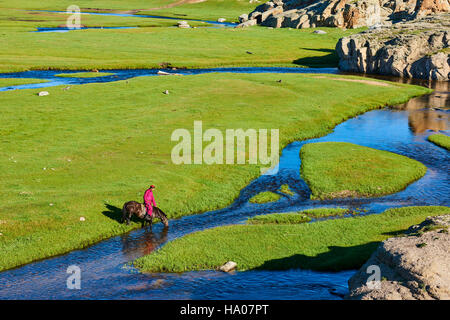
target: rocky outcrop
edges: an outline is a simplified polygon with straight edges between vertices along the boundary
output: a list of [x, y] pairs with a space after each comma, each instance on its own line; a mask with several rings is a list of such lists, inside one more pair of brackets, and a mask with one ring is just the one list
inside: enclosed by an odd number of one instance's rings
[[[421, 224], [410, 228], [403, 237], [391, 238], [383, 242], [367, 262], [349, 281], [349, 295], [345, 298], [350, 299], [375, 300], [385, 300], [450, 299], [450, 237], [448, 230], [450, 223], [450, 215], [434, 217], [429, 217]], [[374, 266], [379, 267], [381, 279], [378, 288], [375, 282], [369, 281], [367, 270], [374, 270]]]
[[413, 78], [448, 81], [450, 77], [450, 14], [440, 14], [417, 19], [411, 22], [403, 22], [387, 27], [372, 28], [364, 32], [340, 39], [336, 47], [339, 58], [339, 67], [342, 71], [383, 74], [409, 78]]
[[405, 19], [411, 20], [428, 15], [437, 13], [450, 12], [450, 5], [448, 0], [337, 0], [272, 0], [259, 6], [240, 23], [244, 23], [248, 20], [256, 20], [252, 23], [247, 23], [241, 26], [260, 24], [266, 26], [278, 28], [283, 27], [297, 28], [326, 27], [356, 28], [366, 26], [372, 26], [382, 24], [388, 24]]

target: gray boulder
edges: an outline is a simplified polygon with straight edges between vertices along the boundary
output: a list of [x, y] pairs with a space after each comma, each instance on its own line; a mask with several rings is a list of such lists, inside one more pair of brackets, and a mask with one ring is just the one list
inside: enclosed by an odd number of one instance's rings
[[449, 49], [450, 41], [450, 14], [441, 14], [396, 24], [391, 27], [385, 27], [373, 28], [361, 33], [339, 39], [336, 49], [339, 59], [339, 68], [344, 71], [382, 74], [408, 78], [414, 78], [446, 81], [450, 80], [450, 53]]
[[[450, 215], [430, 217], [419, 225], [411, 227], [404, 236], [391, 238], [383, 242], [359, 271], [349, 279], [349, 293], [346, 297], [347, 299], [362, 300], [446, 300], [450, 299], [450, 237], [448, 230], [450, 223]], [[374, 282], [368, 281], [370, 276], [367, 272], [372, 265], [380, 268], [381, 281], [377, 287], [373, 286]]]

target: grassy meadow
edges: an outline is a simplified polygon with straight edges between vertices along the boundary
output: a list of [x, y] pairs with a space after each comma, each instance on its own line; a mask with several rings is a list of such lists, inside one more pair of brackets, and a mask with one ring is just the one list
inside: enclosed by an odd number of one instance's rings
[[278, 194], [273, 192], [267, 191], [263, 192], [262, 192], [252, 197], [249, 201], [251, 203], [258, 203], [260, 204], [265, 203], [274, 202], [280, 199], [281, 197], [282, 196]]
[[75, 73], [65, 73], [57, 74], [54, 76], [61, 77], [69, 77], [88, 78], [99, 77], [112, 75], [115, 73], [99, 72], [77, 72]]
[[313, 29], [299, 30], [277, 29], [268, 29], [264, 27], [254, 27], [245, 29], [223, 28], [200, 28], [206, 24], [199, 22], [189, 22], [198, 28], [185, 29], [175, 28], [177, 20], [154, 19], [89, 15], [81, 15], [81, 25], [92, 27], [141, 26], [134, 29], [97, 29], [77, 30], [61, 33], [43, 33], [33, 32], [38, 27], [55, 27], [66, 24], [67, 14], [47, 12], [36, 12], [13, 9], [4, 9], [0, 14], [0, 37], [2, 44], [0, 55], [0, 72], [11, 72], [35, 69], [43, 70], [50, 69], [73, 70], [138, 68], [158, 68], [168, 63], [177, 68], [190, 67], [255, 66], [326, 67], [336, 67], [338, 59], [334, 49], [339, 38], [357, 32], [357, 30], [345, 31], [329, 28], [326, 35], [313, 34]]
[[428, 137], [428, 141], [429, 141], [439, 146], [448, 150], [450, 150], [450, 137], [442, 134], [433, 134]]
[[279, 224], [239, 225], [220, 227], [193, 233], [173, 241], [151, 254], [136, 260], [133, 264], [145, 272], [182, 272], [186, 271], [215, 269], [230, 260], [237, 262], [237, 269], [241, 271], [250, 270], [269, 270], [308, 269], [323, 271], [336, 271], [359, 268], [364, 264], [381, 241], [393, 236], [399, 235], [410, 226], [421, 222], [428, 216], [450, 214], [450, 207], [406, 207], [397, 209], [391, 209], [382, 213], [361, 217], [354, 217], [300, 224], [295, 220], [290, 224]]
[[[203, 130], [213, 127], [222, 130], [233, 128], [280, 128], [280, 148], [291, 142], [327, 134], [337, 124], [360, 113], [389, 104], [397, 104], [429, 91], [425, 88], [392, 83], [385, 87], [362, 83], [334, 81], [330, 78], [318, 78], [313, 75], [275, 74], [205, 74], [192, 76], [170, 77], [145, 77], [110, 83], [73, 86], [68, 90], [58, 87], [46, 88], [50, 96], [37, 97], [38, 90], [23, 90], [0, 93], [3, 125], [0, 130], [0, 182], [3, 188], [0, 193], [0, 233], [0, 270], [83, 247], [105, 238], [139, 227], [139, 222], [127, 227], [118, 222], [123, 202], [130, 200], [142, 201], [142, 193], [149, 184], [155, 184], [157, 204], [172, 218], [224, 207], [237, 197], [239, 190], [260, 174], [259, 165], [174, 165], [171, 161], [171, 149], [175, 144], [170, 138], [173, 130], [180, 128], [192, 129], [194, 120], [203, 120]], [[162, 94], [169, 89], [170, 95]]]
[[28, 79], [20, 78], [0, 78], [0, 88], [4, 87], [21, 85], [24, 84], [30, 84], [43, 83], [48, 81], [42, 79], [38, 79], [26, 78]]
[[325, 199], [351, 197], [366, 197], [379, 196], [394, 193], [402, 190], [409, 184], [421, 178], [426, 172], [426, 167], [418, 161], [389, 152], [370, 148], [349, 143], [337, 142], [310, 143], [302, 147], [300, 155], [302, 161], [301, 170], [301, 175], [311, 188], [311, 199]]

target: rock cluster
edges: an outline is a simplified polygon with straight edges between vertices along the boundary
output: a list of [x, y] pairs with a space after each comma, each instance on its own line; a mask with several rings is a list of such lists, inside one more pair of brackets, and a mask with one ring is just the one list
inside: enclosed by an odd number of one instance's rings
[[366, 31], [340, 39], [336, 47], [339, 58], [339, 67], [342, 71], [383, 74], [409, 78], [414, 78], [446, 81], [450, 80], [450, 14], [441, 14], [426, 17], [412, 21], [403, 22], [395, 24], [390, 27], [384, 27], [372, 28]]
[[273, 0], [260, 5], [248, 15], [242, 15], [239, 17], [242, 27], [258, 24], [276, 28], [284, 27], [297, 28], [330, 27], [353, 28], [383, 24], [387, 24], [405, 19], [410, 20], [432, 14], [450, 12], [450, 5], [448, 0], [336, 0]]
[[[450, 237], [448, 230], [450, 223], [450, 215], [439, 216], [427, 218], [422, 224], [412, 227], [401, 237], [390, 238], [382, 243], [367, 262], [349, 281], [349, 293], [346, 299], [381, 300], [450, 299]], [[366, 270], [373, 270], [373, 266], [379, 266], [381, 279], [378, 288], [374, 286], [374, 282], [368, 281], [369, 275]]]

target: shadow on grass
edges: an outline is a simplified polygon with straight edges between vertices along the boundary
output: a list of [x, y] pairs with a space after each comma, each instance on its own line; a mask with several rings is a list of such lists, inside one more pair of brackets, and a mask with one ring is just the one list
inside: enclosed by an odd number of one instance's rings
[[310, 68], [327, 67], [337, 67], [339, 60], [338, 56], [335, 50], [329, 49], [317, 49], [303, 48], [299, 48], [304, 50], [329, 53], [327, 55], [321, 56], [306, 57], [295, 60], [292, 63]]
[[402, 229], [404, 230], [399, 230], [395, 231], [382, 233], [382, 235], [386, 235], [390, 237], [397, 237], [403, 235], [405, 235], [405, 232], [409, 229]]
[[265, 263], [258, 267], [254, 268], [254, 270], [276, 270], [299, 269], [304, 269], [320, 271], [340, 271], [360, 268], [369, 258], [378, 246], [380, 242], [371, 242], [366, 244], [349, 247], [342, 247], [334, 246], [328, 247], [329, 251], [313, 257], [301, 254], [297, 254], [292, 256], [279, 259], [268, 260]]
[[[103, 211], [102, 214], [107, 217], [119, 223], [122, 223], [122, 209], [107, 203], [105, 203], [105, 208], [106, 206], [107, 211]], [[132, 222], [140, 222], [140, 220], [134, 216], [131, 219]]]

